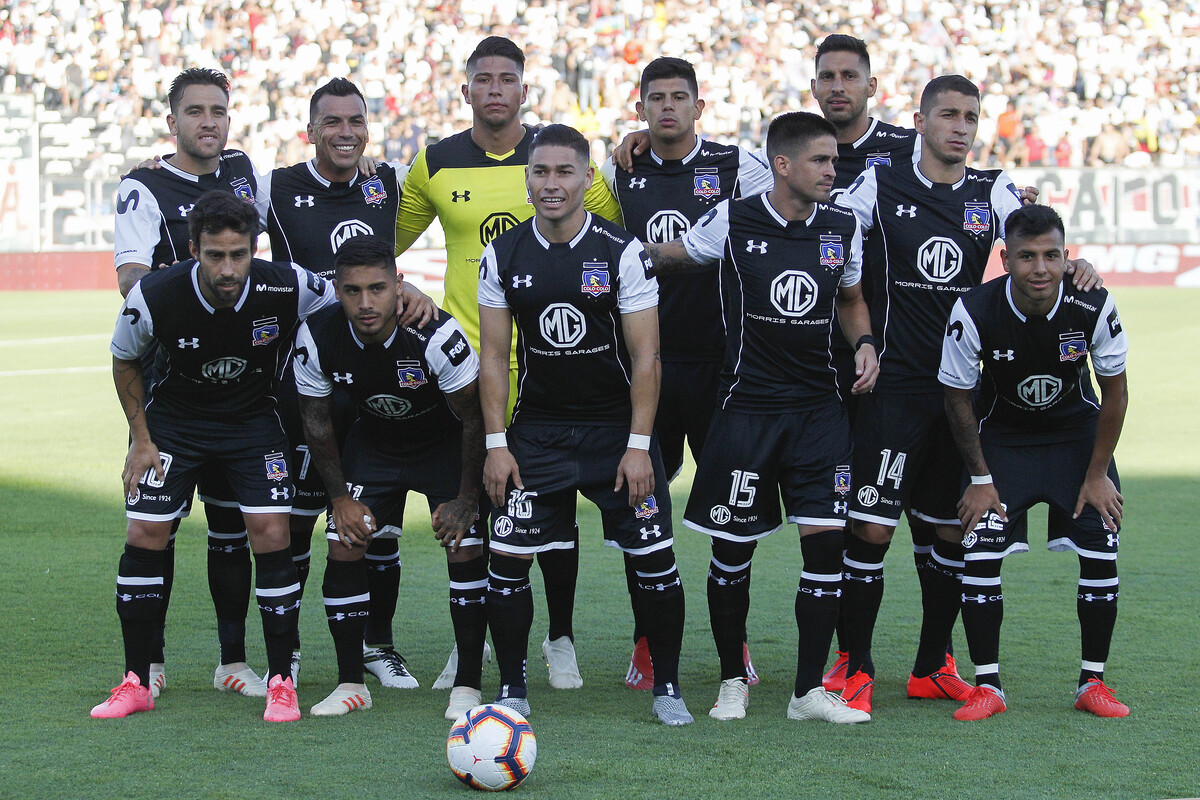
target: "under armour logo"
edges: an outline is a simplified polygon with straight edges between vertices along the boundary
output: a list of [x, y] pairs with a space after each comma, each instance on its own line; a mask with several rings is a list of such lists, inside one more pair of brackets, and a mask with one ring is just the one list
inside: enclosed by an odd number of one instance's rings
[[1107, 534], [1107, 546], [1115, 548], [1119, 546], [1119, 534]]
[[455, 191], [452, 192], [452, 202], [457, 203], [460, 199], [464, 202], [470, 202], [470, 190], [465, 190], [461, 192]]
[[826, 590], [821, 588], [811, 589], [806, 587], [801, 590], [802, 592], [819, 598], [827, 596], [834, 597], [841, 597], [842, 593], [840, 588], [835, 590]]
[[993, 356], [994, 360], [1003, 360], [1010, 361], [1014, 360], [1014, 351], [1010, 349], [1003, 351], [997, 349], [993, 351]]
[[294, 198], [294, 207], [299, 208], [303, 206], [306, 207], [313, 207], [315, 204], [315, 199], [313, 195], [301, 196], [297, 194]]
[[1118, 597], [1118, 593], [1098, 594], [1087, 593], [1085, 594], [1079, 594], [1078, 597], [1086, 602], [1105, 601], [1115, 601]]
[[647, 182], [647, 178], [630, 178], [629, 189], [641, 189], [645, 188]]
[[452, 597], [450, 600], [451, 605], [459, 605], [465, 607], [471, 604], [483, 604], [487, 601], [485, 597], [474, 598], [462, 597]]
[[961, 598], [962, 602], [971, 602], [979, 604], [987, 603], [988, 599], [988, 596], [983, 594], [977, 595], [969, 595], [963, 594]]
[[271, 498], [274, 500], [287, 500], [290, 495], [290, 489], [287, 487], [283, 487], [279, 488], [271, 488]]
[[768, 244], [766, 241], [758, 242], [754, 240], [747, 240], [746, 252], [750, 253], [757, 252], [761, 254], [766, 254]]
[[354, 382], [353, 377], [351, 373], [338, 373], [333, 373], [333, 378], [335, 383], [340, 383], [353, 384]]
[[182, 338], [178, 339], [178, 346], [182, 349], [192, 348], [194, 349], [199, 347], [199, 341], [198, 337], [194, 337], [189, 339]]
[[178, 208], [180, 216], [186, 218], [189, 212], [193, 209], [195, 204], [194, 203], [186, 206], [180, 205]]
[[896, 216], [901, 217], [906, 216], [912, 218], [916, 218], [917, 206], [911, 206], [897, 205]]
[[532, 286], [532, 275], [519, 276], [515, 275], [512, 278], [512, 288], [528, 288]]
[[640, 529], [641, 539], [644, 541], [653, 538], [657, 538], [661, 536], [661, 530], [659, 525], [654, 525], [648, 528], [644, 527]]
[[843, 514], [848, 513], [848, 503], [844, 501], [836, 501], [834, 504], [834, 510], [835, 514]]

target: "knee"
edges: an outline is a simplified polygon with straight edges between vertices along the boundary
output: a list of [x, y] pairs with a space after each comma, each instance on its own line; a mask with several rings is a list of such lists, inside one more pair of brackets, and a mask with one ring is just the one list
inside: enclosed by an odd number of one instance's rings
[[851, 529], [854, 536], [868, 543], [880, 545], [890, 544], [894, 534], [894, 527], [871, 522], [867, 522], [859, 520], [853, 520]]
[[172, 521], [161, 522], [133, 519], [129, 519], [127, 525], [127, 544], [148, 550], [165, 550], [169, 542], [172, 530]]
[[446, 548], [447, 562], [453, 564], [467, 563], [483, 556], [484, 550], [483, 545], [470, 545], [472, 546], [460, 547], [456, 552]]

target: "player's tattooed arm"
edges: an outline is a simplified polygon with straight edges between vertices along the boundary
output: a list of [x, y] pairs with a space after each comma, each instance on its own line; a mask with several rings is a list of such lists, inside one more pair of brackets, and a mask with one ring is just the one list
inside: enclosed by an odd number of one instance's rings
[[482, 475], [486, 452], [484, 445], [484, 426], [477, 381], [473, 381], [467, 386], [446, 395], [447, 404], [463, 424], [461, 454], [462, 467], [459, 495], [455, 499], [439, 505], [432, 514], [432, 525], [436, 538], [452, 552], [457, 552], [462, 539], [470, 529], [476, 518], [483, 485]]
[[400, 294], [397, 304], [398, 324], [404, 327], [422, 328], [431, 321], [439, 319], [439, 311], [433, 300], [411, 284], [403, 281], [400, 288]]
[[1007, 518], [995, 485], [991, 482], [989, 469], [985, 461], [978, 431], [978, 420], [974, 411], [974, 391], [945, 386], [945, 409], [950, 429], [971, 478], [989, 477], [986, 483], [970, 482], [958, 504], [958, 510], [963, 532], [969, 532], [992, 510], [1007, 522]]
[[1110, 530], [1116, 531], [1121, 523], [1123, 515], [1123, 497], [1107, 474], [1122, 428], [1128, 404], [1127, 374], [1123, 371], [1117, 375], [1109, 376], [1095, 375], [1096, 381], [1101, 391], [1101, 403], [1092, 455], [1074, 512], [1074, 518], [1078, 518], [1086, 505], [1091, 505], [1099, 512], [1104, 523]]
[[652, 262], [652, 274], [656, 277], [695, 268], [699, 265], [688, 253], [681, 239], [665, 243], [645, 243], [645, 249]]
[[614, 163], [626, 172], [633, 173], [633, 160], [635, 156], [645, 152], [650, 145], [650, 136], [648, 130], [638, 130], [626, 135], [614, 150], [612, 156]]
[[[630, 436], [648, 436], [652, 434], [660, 387], [661, 371], [657, 305], [646, 309], [621, 315], [621, 323], [632, 364], [630, 391], [632, 410]], [[648, 449], [629, 446], [618, 467], [614, 491], [627, 487], [629, 506], [636, 507], [655, 491], [653, 468]]]
[[143, 277], [150, 272], [149, 268], [141, 264], [130, 262], [119, 265], [116, 271], [118, 283], [118, 287], [122, 297], [127, 297], [134, 285]]
[[325, 486], [333, 509], [334, 528], [342, 544], [348, 548], [367, 544], [376, 528], [374, 516], [368, 507], [350, 494], [343, 473], [331, 417], [332, 395], [321, 396], [308, 396], [301, 393], [298, 397], [301, 417], [311, 459]]
[[851, 389], [851, 394], [858, 395], [872, 392], [879, 374], [877, 350], [873, 341], [861, 342], [865, 338], [870, 339], [871, 331], [869, 312], [861, 291], [861, 282], [848, 287], [840, 287], [835, 299], [838, 318], [844, 335], [855, 351], [855, 366], [857, 379]]
[[151, 439], [145, 414], [145, 389], [141, 361], [121, 359], [113, 356], [113, 374], [116, 391], [129, 426], [130, 444], [122, 474], [123, 487], [127, 497], [133, 497], [142, 478], [152, 469], [159, 480], [165, 477], [158, 448]]
[[[512, 339], [512, 315], [510, 309], [485, 306], [481, 304], [479, 308], [480, 322], [480, 364], [479, 391], [485, 435], [504, 435], [509, 389], [509, 357]], [[519, 490], [524, 488], [516, 460], [505, 444], [488, 446], [483, 471], [483, 487], [494, 505], [503, 506], [510, 481]]]

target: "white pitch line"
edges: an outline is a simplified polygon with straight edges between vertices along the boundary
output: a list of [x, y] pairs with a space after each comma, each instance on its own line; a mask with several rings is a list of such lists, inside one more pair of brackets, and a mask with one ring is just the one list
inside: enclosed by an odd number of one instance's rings
[[111, 338], [111, 334], [92, 334], [88, 335], [21, 339], [4, 339], [0, 340], [0, 347], [65, 343], [74, 342], [107, 340]]
[[111, 366], [94, 366], [92, 367], [81, 367], [46, 369], [38, 369], [20, 370], [0, 371], [0, 378], [64, 374], [75, 374], [80, 373], [103, 372], [111, 371]]

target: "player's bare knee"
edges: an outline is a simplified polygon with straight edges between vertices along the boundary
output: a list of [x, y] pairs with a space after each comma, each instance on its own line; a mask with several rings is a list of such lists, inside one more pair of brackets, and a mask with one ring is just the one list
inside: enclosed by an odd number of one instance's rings
[[328, 557], [330, 561], [346, 562], [350, 562], [362, 560], [365, 556], [367, 550], [366, 545], [353, 544], [349, 547], [339, 541], [329, 540], [329, 548]]
[[127, 544], [149, 550], [165, 550], [168, 545], [173, 525], [173, 521], [156, 521], [129, 519], [127, 526]]
[[291, 541], [287, 514], [245, 514], [247, 533], [252, 552], [258, 554], [290, 549]]
[[937, 538], [943, 541], [954, 543], [961, 543], [963, 539], [963, 531], [959, 526], [945, 525], [937, 525], [936, 530]]
[[896, 528], [877, 523], [858, 520], [853, 520], [851, 530], [853, 535], [866, 542], [879, 545], [890, 544]]
[[470, 545], [468, 546], [461, 546], [455, 551], [446, 548], [447, 561], [452, 564], [465, 563], [475, 560], [483, 555], [484, 549], [482, 545]]

